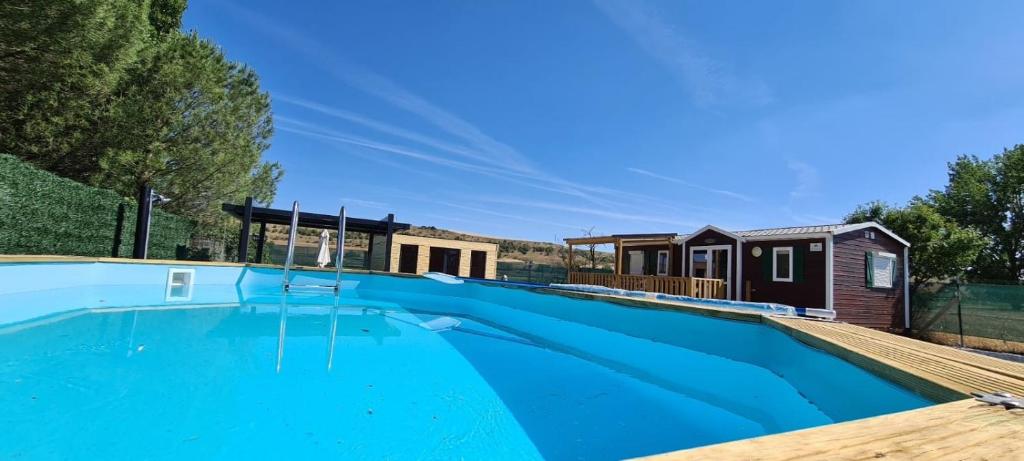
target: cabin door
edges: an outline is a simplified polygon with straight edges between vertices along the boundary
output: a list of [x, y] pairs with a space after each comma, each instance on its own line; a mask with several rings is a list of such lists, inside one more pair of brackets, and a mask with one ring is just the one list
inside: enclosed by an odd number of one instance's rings
[[644, 251], [629, 251], [629, 275], [644, 275]]
[[690, 247], [689, 277], [703, 278], [720, 279], [725, 281], [726, 293], [726, 298], [731, 299], [731, 253], [732, 247], [729, 245], [716, 245], [712, 246], [698, 246]]

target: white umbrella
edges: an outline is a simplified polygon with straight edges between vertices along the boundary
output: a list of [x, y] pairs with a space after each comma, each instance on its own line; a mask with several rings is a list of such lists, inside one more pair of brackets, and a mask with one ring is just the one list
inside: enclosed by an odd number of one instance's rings
[[317, 266], [322, 268], [331, 262], [330, 251], [329, 247], [330, 235], [326, 229], [321, 232], [317, 260]]

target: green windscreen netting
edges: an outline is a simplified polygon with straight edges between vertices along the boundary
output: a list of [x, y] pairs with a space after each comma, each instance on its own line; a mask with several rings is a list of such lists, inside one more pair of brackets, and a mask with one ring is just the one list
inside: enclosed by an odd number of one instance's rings
[[919, 334], [942, 333], [953, 335], [1024, 343], [1024, 285], [1016, 284], [974, 283], [949, 283], [925, 283], [915, 291], [912, 303], [912, 329]]

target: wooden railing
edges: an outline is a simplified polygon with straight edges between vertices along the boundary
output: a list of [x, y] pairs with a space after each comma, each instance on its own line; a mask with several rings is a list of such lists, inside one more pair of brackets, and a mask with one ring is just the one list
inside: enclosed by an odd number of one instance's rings
[[638, 275], [625, 275], [601, 273], [569, 272], [568, 283], [592, 285], [635, 291], [641, 291], [679, 295], [710, 299], [725, 299], [726, 293], [725, 280], [700, 278]]

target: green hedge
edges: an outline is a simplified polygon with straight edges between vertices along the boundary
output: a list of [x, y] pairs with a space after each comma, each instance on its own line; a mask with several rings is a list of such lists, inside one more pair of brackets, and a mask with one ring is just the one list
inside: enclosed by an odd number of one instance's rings
[[[0, 254], [39, 254], [97, 256], [111, 256], [119, 204], [125, 204], [125, 215], [120, 256], [131, 257], [135, 223], [136, 204], [112, 191], [90, 187], [36, 168], [10, 155], [0, 155]], [[179, 247], [187, 245], [194, 228], [194, 222], [155, 208], [151, 224], [149, 258], [174, 259]]]

